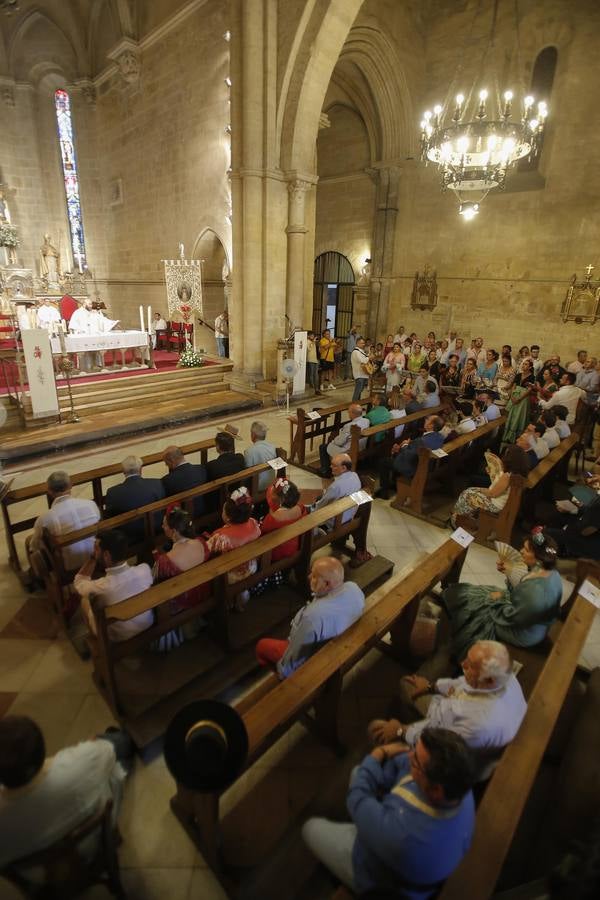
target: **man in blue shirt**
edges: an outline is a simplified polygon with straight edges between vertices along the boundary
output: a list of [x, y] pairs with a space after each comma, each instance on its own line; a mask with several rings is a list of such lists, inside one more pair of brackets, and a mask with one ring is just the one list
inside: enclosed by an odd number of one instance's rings
[[403, 743], [392, 743], [373, 750], [353, 773], [347, 798], [347, 806], [352, 823], [337, 823], [321, 818], [312, 818], [303, 826], [303, 838], [314, 854], [349, 888], [359, 894], [371, 891], [386, 891], [409, 900], [424, 900], [434, 894], [459, 863], [470, 846], [474, 827], [475, 813], [471, 787], [475, 778], [472, 755], [461, 736], [442, 728], [426, 728], [413, 749], [409, 751]]
[[275, 662], [278, 676], [283, 679], [289, 676], [307, 660], [325, 642], [342, 633], [362, 615], [365, 599], [362, 590], [352, 582], [344, 582], [344, 571], [342, 563], [334, 557], [320, 557], [312, 564], [309, 581], [314, 600], [301, 608], [292, 621], [288, 641], [266, 638], [261, 639], [256, 646], [257, 657], [261, 665]]
[[411, 441], [407, 440], [401, 443], [392, 445], [392, 457], [382, 460], [379, 467], [380, 481], [380, 488], [374, 495], [379, 498], [387, 499], [392, 488], [392, 478], [401, 477], [412, 478], [416, 471], [418, 462], [418, 451], [421, 446], [431, 450], [439, 449], [444, 441], [441, 431], [444, 425], [444, 421], [441, 417], [433, 415], [425, 419], [423, 435]]

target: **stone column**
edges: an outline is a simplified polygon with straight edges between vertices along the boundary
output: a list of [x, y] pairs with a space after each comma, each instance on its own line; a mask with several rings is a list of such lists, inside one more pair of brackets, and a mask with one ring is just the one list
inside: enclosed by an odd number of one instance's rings
[[390, 303], [390, 281], [394, 268], [394, 249], [396, 226], [398, 211], [398, 194], [400, 170], [397, 166], [383, 166], [367, 170], [377, 188], [375, 216], [371, 254], [372, 262], [368, 326], [369, 336], [375, 340], [384, 339], [389, 327], [388, 322]]
[[304, 321], [305, 295], [306, 288], [305, 281], [305, 236], [308, 230], [305, 220], [305, 207], [306, 193], [313, 185], [313, 181], [296, 177], [288, 182], [288, 225], [286, 229], [287, 239], [287, 260], [286, 309], [288, 317], [294, 326], [303, 327]]

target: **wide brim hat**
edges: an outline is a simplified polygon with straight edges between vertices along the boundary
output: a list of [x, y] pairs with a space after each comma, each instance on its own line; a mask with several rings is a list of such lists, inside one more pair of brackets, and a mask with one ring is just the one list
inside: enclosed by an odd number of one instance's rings
[[170, 722], [165, 735], [163, 751], [167, 767], [177, 782], [187, 788], [207, 793], [224, 790], [233, 783], [244, 767], [248, 752], [248, 736], [242, 717], [230, 705], [214, 700], [199, 700], [191, 703], [180, 710]]
[[217, 432], [224, 432], [228, 434], [236, 440], [242, 439], [239, 428], [229, 423], [225, 424], [227, 425], [217, 427]]

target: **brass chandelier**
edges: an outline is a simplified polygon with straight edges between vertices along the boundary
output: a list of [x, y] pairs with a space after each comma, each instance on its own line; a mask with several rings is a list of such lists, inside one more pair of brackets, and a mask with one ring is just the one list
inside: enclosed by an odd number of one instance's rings
[[[474, 100], [470, 99], [477, 91], [475, 84], [468, 99], [460, 92], [454, 97], [448, 96], [443, 106], [439, 104], [426, 111], [421, 122], [421, 158], [436, 164], [441, 172], [442, 188], [454, 191], [459, 202], [459, 213], [468, 221], [479, 213], [479, 205], [491, 190], [504, 188], [507, 175], [521, 158], [534, 158], [539, 153], [548, 110], [545, 101], [539, 102], [534, 113], [535, 99], [530, 95], [524, 96], [519, 118], [513, 118], [513, 91], [505, 90], [502, 96], [497, 88], [491, 93], [485, 88], [480, 89]], [[493, 46], [499, 0], [494, 0], [492, 23], [488, 47]], [[518, 17], [517, 13], [517, 52], [518, 48]]]

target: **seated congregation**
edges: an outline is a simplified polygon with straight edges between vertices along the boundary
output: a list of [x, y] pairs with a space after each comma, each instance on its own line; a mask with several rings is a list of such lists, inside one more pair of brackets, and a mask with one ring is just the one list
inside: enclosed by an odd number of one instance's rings
[[[222, 784], [216, 774], [228, 754], [213, 751], [228, 729], [219, 718], [194, 721], [183, 736], [183, 776], [170, 756], [170, 725], [164, 755], [180, 790], [188, 777], [217, 799], [210, 817], [194, 819], [201, 843], [219, 825], [218, 796], [296, 720], [311, 721], [316, 733], [337, 749], [337, 720], [344, 676], [374, 647], [397, 660], [399, 687], [389, 684], [389, 702], [368, 725], [357, 748], [363, 758], [351, 772], [346, 799], [346, 821], [335, 821], [319, 810], [299, 824], [306, 847], [353, 896], [421, 898], [438, 896], [477, 840], [478, 804], [501, 800], [495, 786], [507, 755], [539, 708], [536, 685], [545, 659], [554, 657], [557, 630], [567, 637], [582, 578], [578, 577], [567, 604], [558, 567], [561, 557], [600, 558], [600, 472], [587, 472], [579, 486], [569, 483], [568, 459], [577, 442], [585, 449], [593, 437], [598, 391], [595, 362], [579, 356], [580, 369], [562, 370], [558, 356], [542, 363], [539, 347], [524, 347], [515, 358], [506, 344], [500, 357], [477, 337], [468, 349], [454, 332], [439, 343], [431, 333], [422, 342], [401, 327], [378, 352], [371, 378], [371, 400], [364, 410], [355, 386], [353, 402], [336, 407], [337, 425], [323, 427], [317, 456], [324, 490], [308, 502], [287, 474], [268, 465], [282, 453], [266, 440], [267, 430], [262, 422], [252, 423], [250, 449], [236, 454], [234, 434], [225, 430], [215, 436], [216, 459], [195, 464], [174, 444], [163, 452], [167, 472], [161, 479], [143, 476], [143, 460], [130, 455], [122, 463], [124, 482], [107, 490], [103, 504], [73, 496], [69, 473], [55, 471], [46, 483], [51, 507], [34, 522], [26, 548], [34, 574], [47, 580], [74, 639], [92, 653], [97, 680], [122, 726], [47, 758], [40, 728], [27, 716], [6, 716], [0, 723], [0, 871], [14, 881], [31, 878], [31, 856], [53, 845], [108, 805], [113, 829], [134, 754], [123, 696], [116, 687], [120, 645], [125, 656], [143, 652], [162, 660], [192, 641], [213, 641], [219, 652], [214, 672], [243, 646], [247, 662], [229, 682], [213, 675], [213, 697], [250, 672], [258, 679], [256, 692], [231, 705], [246, 729], [246, 754]], [[499, 543], [496, 569], [506, 576], [506, 586], [472, 584], [459, 573], [467, 551], [450, 538], [390, 587], [383, 583], [393, 565], [370, 571], [375, 562], [366, 546], [372, 501], [362, 495], [365, 468], [379, 476], [378, 500], [396, 493], [393, 517], [415, 512], [430, 485], [443, 482], [453, 502], [448, 524], [479, 534], [484, 522], [498, 522], [513, 501], [507, 544], [521, 536], [521, 550], [509, 556]], [[436, 608], [438, 642], [446, 651], [444, 672], [432, 676], [433, 657], [417, 659], [409, 642], [423, 599]], [[317, 393], [332, 382], [336, 365], [327, 346], [322, 384], [310, 370]], [[576, 655], [564, 668], [565, 692], [576, 668]], [[163, 733], [175, 709], [165, 718], [164, 696], [158, 699]], [[514, 661], [524, 662], [528, 689], [523, 688]], [[217, 837], [208, 863], [220, 871]], [[542, 756], [546, 746], [539, 735], [535, 753]], [[375, 357], [358, 337], [360, 352]], [[518, 555], [521, 569], [518, 581], [513, 570]], [[262, 610], [278, 606], [271, 620]], [[348, 373], [359, 372], [350, 359]]]

